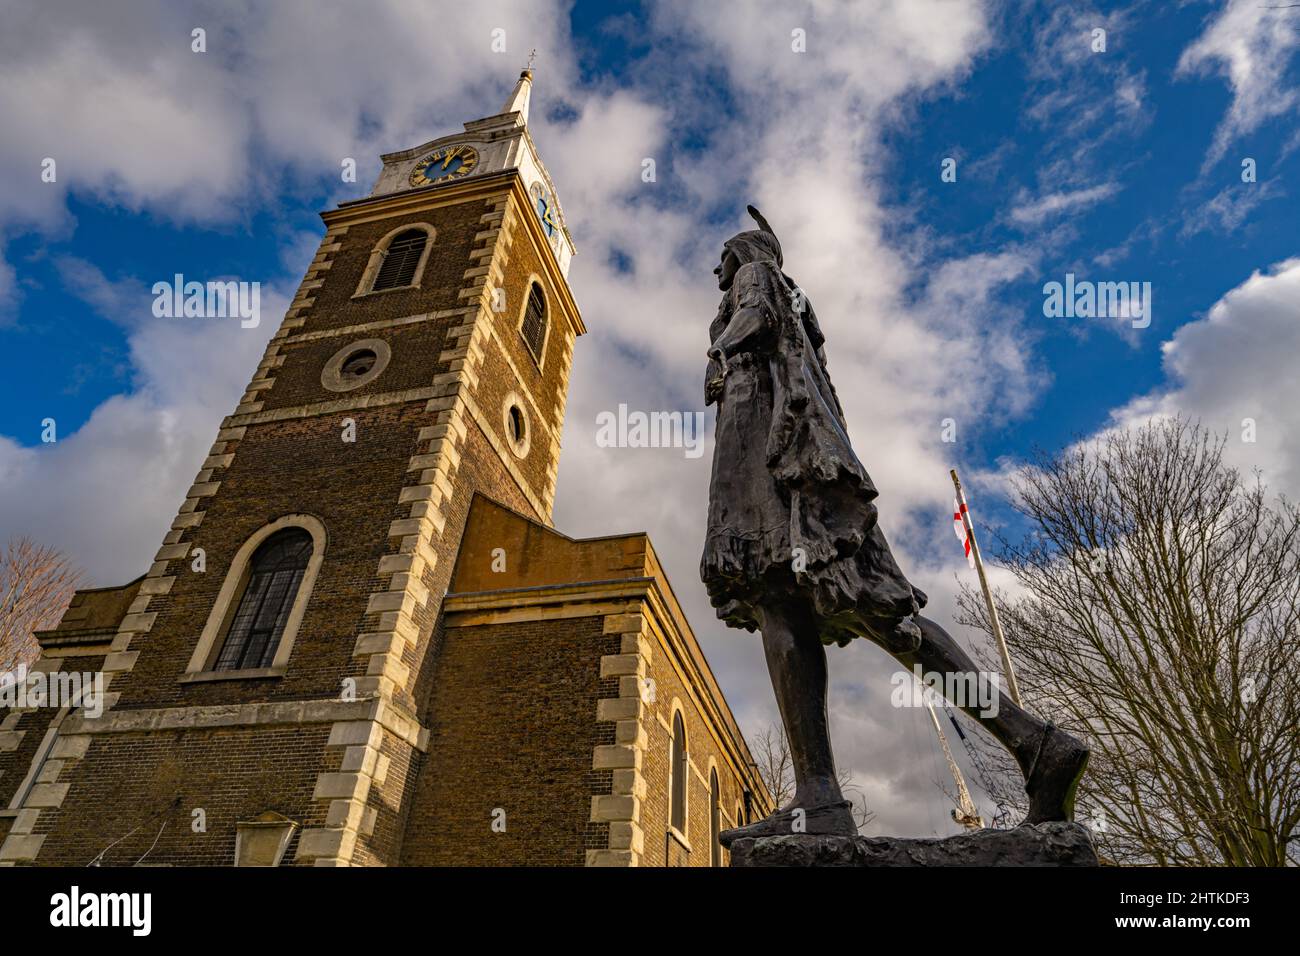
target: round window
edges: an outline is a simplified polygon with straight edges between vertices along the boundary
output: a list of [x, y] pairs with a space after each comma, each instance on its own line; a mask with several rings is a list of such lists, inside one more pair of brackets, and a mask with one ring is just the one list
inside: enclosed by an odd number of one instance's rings
[[530, 446], [529, 423], [522, 399], [517, 394], [512, 393], [507, 396], [503, 405], [503, 422], [506, 438], [514, 454], [521, 459], [527, 455]]
[[380, 339], [367, 339], [351, 343], [338, 350], [327, 362], [321, 374], [322, 386], [330, 391], [343, 392], [358, 388], [376, 379], [386, 368], [391, 358], [391, 350], [388, 344]]
[[354, 352], [343, 362], [340, 371], [341, 377], [346, 380], [354, 380], [360, 378], [370, 372], [377, 360], [376, 353], [370, 349], [362, 349]]

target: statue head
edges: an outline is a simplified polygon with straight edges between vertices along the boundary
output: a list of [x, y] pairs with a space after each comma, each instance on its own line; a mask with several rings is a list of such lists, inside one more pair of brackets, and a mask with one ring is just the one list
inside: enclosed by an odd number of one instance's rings
[[719, 288], [724, 291], [730, 288], [736, 272], [741, 266], [750, 262], [769, 260], [779, 269], [783, 265], [781, 246], [770, 226], [756, 208], [749, 204], [746, 209], [759, 225], [761, 229], [742, 232], [732, 237], [724, 245], [719, 266], [713, 271], [718, 278]]

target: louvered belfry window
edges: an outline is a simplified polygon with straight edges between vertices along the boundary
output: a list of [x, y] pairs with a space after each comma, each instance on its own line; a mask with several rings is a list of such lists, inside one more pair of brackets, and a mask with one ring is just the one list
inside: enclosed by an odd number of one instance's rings
[[529, 296], [521, 331], [524, 339], [533, 357], [540, 362], [547, 329], [546, 303], [541, 288], [537, 283], [533, 283], [530, 288]]
[[416, 271], [427, 241], [427, 234], [421, 230], [408, 230], [396, 236], [389, 245], [372, 287], [372, 291], [409, 286], [414, 282]]
[[251, 559], [248, 579], [213, 670], [239, 670], [265, 668], [271, 665], [312, 552], [313, 542], [310, 534], [304, 529], [294, 527], [277, 532], [260, 545]]

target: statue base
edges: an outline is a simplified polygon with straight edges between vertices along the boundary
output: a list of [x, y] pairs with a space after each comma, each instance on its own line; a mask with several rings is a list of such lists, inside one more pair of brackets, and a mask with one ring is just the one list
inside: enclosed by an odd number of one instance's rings
[[1100, 865], [1087, 828], [1077, 823], [1052, 822], [1006, 830], [986, 829], [940, 839], [915, 839], [886, 837], [789, 835], [735, 840], [731, 848], [731, 867], [932, 867], [1013, 866], [1094, 867]]

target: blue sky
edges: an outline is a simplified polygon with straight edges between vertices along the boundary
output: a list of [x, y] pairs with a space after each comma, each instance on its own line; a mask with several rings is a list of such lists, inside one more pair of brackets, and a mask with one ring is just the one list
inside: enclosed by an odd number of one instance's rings
[[[391, 0], [361, 16], [350, 5], [160, 4], [6, 4], [0, 39], [0, 337], [10, 361], [0, 388], [0, 537], [22, 532], [65, 549], [98, 585], [124, 582], [145, 568], [223, 415], [230, 413], [321, 235], [318, 211], [369, 192], [381, 152], [409, 147], [496, 111], [531, 49], [538, 49], [531, 125], [579, 250], [570, 279], [591, 334], [577, 345], [556, 512], [557, 527], [577, 535], [648, 529], [742, 723], [771, 719], [771, 703], [756, 646], [713, 623], [695, 575], [709, 465], [676, 452], [596, 448], [595, 415], [625, 402], [635, 409], [702, 409], [701, 358], [717, 295], [709, 275], [722, 239], [746, 225], [744, 203], [756, 202], [783, 238], [787, 269], [808, 291], [827, 330], [829, 363], [860, 454], [882, 491], [881, 512], [905, 567], [948, 613], [962, 563], [947, 525], [949, 466], [968, 474], [978, 518], [1006, 522], [1005, 474], [1037, 445], [1050, 449], [1151, 414], [1189, 413], [1230, 434], [1246, 415], [1260, 420], [1260, 442], [1232, 448], [1238, 462], [1294, 492], [1300, 469], [1291, 363], [1298, 341], [1297, 63], [1300, 11], [1263, 10], [1257, 1], [1075, 4], [917, 0], [874, 4], [758, 3], [728, 24], [713, 6], [688, 2], [446, 5]], [[937, 827], [930, 780], [896, 769], [885, 715], [836, 712], [837, 744], [895, 831]], [[202, 280], [227, 276], [264, 283], [262, 328], [192, 327], [151, 316], [149, 286], [178, 272]], [[1042, 286], [1071, 272], [1084, 280], [1151, 282], [1155, 307], [1149, 329], [1122, 320], [1046, 318]], [[857, 648], [835, 674], [855, 708], [884, 701], [859, 692], [885, 672]], [[487, 37], [495, 26], [508, 30], [508, 52], [493, 53]], [[58, 183], [40, 182], [40, 161], [57, 158]], [[207, 28], [208, 52], [189, 50], [193, 26]], [[339, 181], [342, 158], [358, 160], [357, 183]], [[59, 443], [40, 444], [44, 418], [57, 420]], [[957, 421], [958, 442], [940, 442], [941, 420]], [[940, 181], [944, 158], [957, 159], [957, 182]], [[656, 159], [657, 182], [641, 182], [643, 158]], [[1242, 182], [1242, 159], [1255, 160], [1257, 182]], [[806, 53], [791, 49], [793, 30], [805, 31]], [[1105, 52], [1093, 51], [1095, 28], [1107, 31]]]
[[[1103, 425], [1111, 409], [1163, 381], [1159, 343], [1180, 324], [1194, 319], [1260, 265], [1292, 255], [1298, 201], [1284, 176], [1297, 130], [1293, 122], [1268, 123], [1201, 174], [1202, 161], [1233, 95], [1217, 77], [1176, 77], [1178, 58], [1200, 33], [1211, 4], [1137, 4], [1127, 29], [1109, 34], [1107, 56], [1144, 74], [1143, 118], [1137, 136], [1120, 143], [1107, 116], [1063, 140], [1061, 122], [1037, 122], [1024, 116], [1035, 97], [1032, 47], [1010, 42], [980, 57], [966, 81], [914, 103], [882, 131], [880, 164], [893, 190], [883, 205], [898, 218], [889, 230], [902, 243], [930, 240], [936, 257], [959, 250], [967, 254], [1044, 240], [1006, 220], [1007, 203], [1021, 192], [1037, 192], [1042, 166], [1074, 151], [1105, 153], [1091, 160], [1105, 167], [1116, 187], [1113, 196], [1082, 213], [1052, 223], [1071, 235], [1049, 239], [1038, 270], [1004, 286], [1003, 301], [1014, 311], [1030, 314], [1042, 297], [1041, 280], [1074, 271], [1082, 277], [1151, 280], [1160, 299], [1152, 332], [1134, 344], [1080, 321], [1037, 322], [1025, 332], [1038, 338], [1036, 367], [1052, 379], [1036, 396], [1034, 408], [1011, 427], [978, 436], [985, 465], [1001, 455], [1022, 455], [1035, 443], [1051, 448]], [[25, 355], [4, 380], [0, 432], [24, 445], [38, 444], [42, 418], [53, 415], [63, 431], [77, 430], [102, 401], [133, 386], [126, 327], [98, 314], [60, 272], [58, 261], [68, 256], [92, 262], [110, 279], [171, 274], [290, 277], [303, 260], [287, 257], [283, 243], [318, 227], [317, 211], [342, 195], [332, 168], [272, 192], [236, 197], [236, 206], [218, 222], [168, 222], [166, 212], [105, 201], [74, 184], [66, 209], [74, 225], [53, 236], [20, 229], [7, 236], [6, 258], [17, 275], [17, 294], [0, 327], [8, 349]], [[641, 3], [577, 4], [569, 15], [581, 81], [605, 86], [636, 81], [650, 42], [629, 23], [647, 18]], [[1263, 182], [1283, 177], [1275, 192], [1234, 229], [1210, 228], [1183, 235], [1187, 213], [1225, 188], [1242, 193], [1240, 158], [1256, 157]], [[711, 131], [695, 112], [673, 117], [672, 137], [684, 147], [672, 160], [688, 162], [692, 147], [708, 146]], [[1003, 8], [1000, 22], [1015, 36], [1031, 35], [1051, 20], [1047, 8]], [[703, 209], [699, 227], [725, 231], [735, 211]], [[545, 60], [539, 66], [538, 100], [560, 116], [566, 106], [545, 86]], [[65, 162], [63, 176], [95, 177], [93, 154]], [[959, 157], [959, 183], [941, 184], [937, 170], [944, 156]], [[1105, 271], [1090, 266], [1099, 254], [1138, 236]], [[962, 166], [991, 158], [997, 163], [968, 178]], [[461, 116], [485, 113], [487, 103], [466, 100]], [[716, 88], [710, 108], [726, 109], [729, 91]], [[572, 225], [583, 245], [583, 222]], [[369, 186], [363, 173], [354, 194]]]

